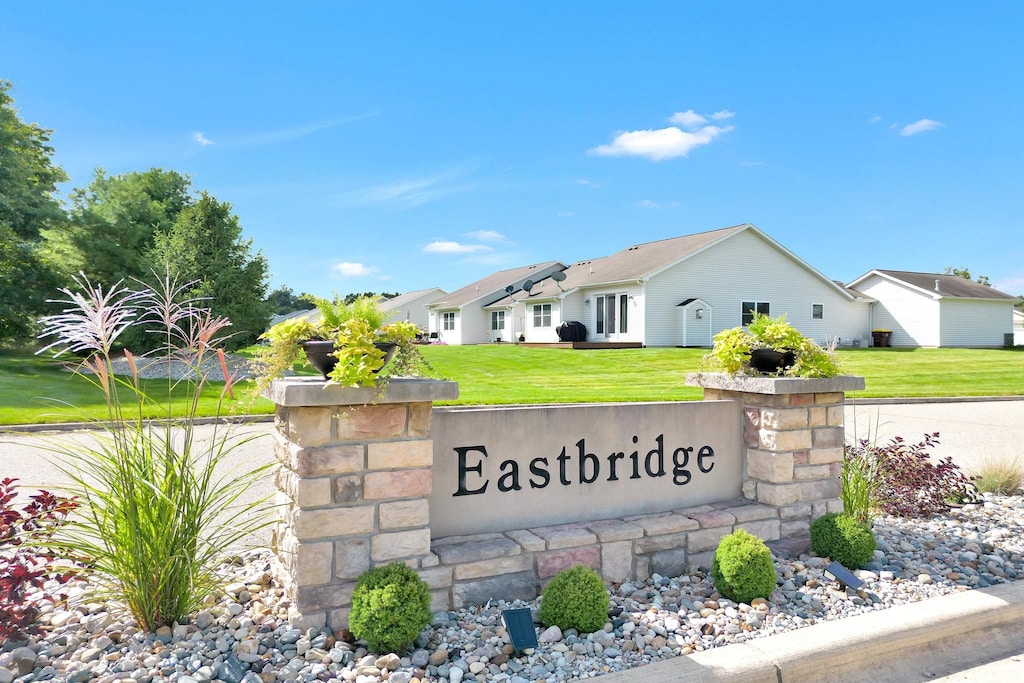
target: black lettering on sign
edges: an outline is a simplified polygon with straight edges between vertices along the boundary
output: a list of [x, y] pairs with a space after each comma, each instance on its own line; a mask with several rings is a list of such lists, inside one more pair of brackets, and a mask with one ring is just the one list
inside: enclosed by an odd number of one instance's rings
[[[482, 486], [476, 489], [471, 490], [467, 488], [466, 477], [468, 471], [476, 472], [482, 479], [483, 459], [487, 457], [487, 452], [485, 447], [481, 445], [477, 446], [457, 447], [454, 449], [458, 455], [458, 490], [452, 496], [461, 496], [482, 494], [486, 491], [489, 481], [485, 479]], [[472, 451], [480, 452], [483, 456], [476, 464], [471, 466], [467, 465], [467, 454]]]
[[[585, 443], [585, 439], [580, 439], [577, 443], [579, 454], [579, 475], [580, 483], [587, 484], [592, 483], [597, 480], [600, 474], [600, 462], [596, 455], [586, 452]], [[588, 463], [591, 465], [592, 471], [589, 477], [586, 472]]]

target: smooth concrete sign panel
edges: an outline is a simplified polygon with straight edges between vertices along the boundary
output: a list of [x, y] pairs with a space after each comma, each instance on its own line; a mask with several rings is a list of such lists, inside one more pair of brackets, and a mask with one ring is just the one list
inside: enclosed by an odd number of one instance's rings
[[698, 402], [602, 404], [562, 406], [530, 406], [434, 409], [431, 431], [434, 451], [433, 489], [429, 500], [432, 538], [529, 528], [664, 511], [735, 499], [740, 493], [743, 476], [740, 407], [735, 401], [704, 401]]

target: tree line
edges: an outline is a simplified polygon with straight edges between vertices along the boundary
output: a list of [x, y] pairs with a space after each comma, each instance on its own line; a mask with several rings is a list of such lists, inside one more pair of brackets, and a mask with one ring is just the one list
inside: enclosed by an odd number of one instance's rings
[[[156, 168], [111, 176], [99, 167], [87, 187], [72, 190], [68, 207], [57, 196], [57, 184], [68, 181], [65, 172], [52, 161], [51, 131], [21, 120], [14, 106], [10, 82], [0, 80], [0, 346], [28, 345], [34, 341], [36, 319], [51, 311], [48, 302], [79, 273], [107, 288], [118, 281], [151, 283], [168, 272], [180, 282], [194, 282], [186, 296], [202, 299], [215, 315], [228, 317], [233, 323], [229, 349], [251, 345], [266, 327], [275, 306], [267, 297], [269, 270], [267, 258], [243, 237], [241, 224], [229, 205], [205, 191], [195, 191], [187, 174]], [[124, 340], [126, 346], [143, 349], [152, 344], [140, 333], [137, 338]]]

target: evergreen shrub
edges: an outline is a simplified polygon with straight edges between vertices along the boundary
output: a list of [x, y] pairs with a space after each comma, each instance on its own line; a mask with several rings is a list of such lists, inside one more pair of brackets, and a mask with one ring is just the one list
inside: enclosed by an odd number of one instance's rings
[[573, 628], [582, 633], [591, 633], [602, 629], [607, 621], [610, 602], [608, 591], [601, 577], [592, 569], [581, 565], [577, 565], [554, 576], [543, 590], [538, 619], [546, 626], [556, 625], [563, 630]]
[[749, 603], [757, 597], [768, 599], [776, 585], [776, 574], [771, 552], [761, 539], [741, 529], [722, 538], [715, 552], [712, 564], [711, 573], [716, 588], [724, 597], [739, 603]]
[[429, 587], [414, 570], [398, 562], [369, 570], [359, 578], [353, 592], [349, 626], [350, 630], [355, 637], [365, 641], [374, 653], [403, 653], [409, 648], [424, 627], [429, 624], [431, 619]]
[[859, 568], [871, 560], [876, 546], [876, 540], [868, 524], [858, 522], [854, 517], [845, 514], [829, 513], [813, 521], [810, 528], [811, 550], [820, 557], [828, 557], [851, 569]]

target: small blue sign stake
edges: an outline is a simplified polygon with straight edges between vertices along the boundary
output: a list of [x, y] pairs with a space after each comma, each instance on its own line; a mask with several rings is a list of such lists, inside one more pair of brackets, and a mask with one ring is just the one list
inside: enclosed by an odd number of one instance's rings
[[502, 619], [509, 634], [514, 649], [518, 652], [527, 649], [532, 649], [538, 646], [537, 634], [534, 625], [532, 614], [530, 608], [518, 608], [502, 610]]

